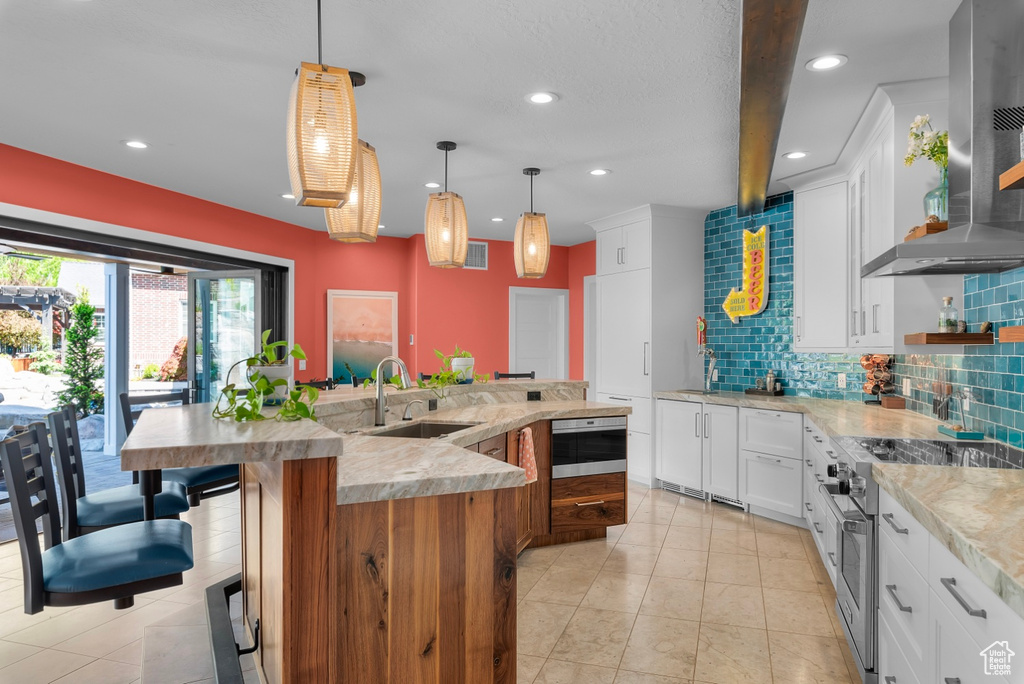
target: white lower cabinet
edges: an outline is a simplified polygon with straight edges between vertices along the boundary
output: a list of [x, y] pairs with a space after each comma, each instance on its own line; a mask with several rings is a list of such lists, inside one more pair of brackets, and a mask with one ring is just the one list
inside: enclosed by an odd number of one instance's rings
[[655, 477], [665, 484], [674, 485], [694, 495], [706, 493], [732, 500], [738, 500], [738, 408], [664, 399], [658, 399], [655, 420]]
[[924, 673], [914, 669], [900, 648], [896, 637], [889, 623], [890, 618], [884, 611], [880, 611], [878, 618], [878, 633], [877, 668], [879, 684], [916, 684], [931, 683], [931, 679], [924, 678]]
[[739, 499], [738, 469], [738, 409], [734, 407], [709, 404], [704, 404], [704, 412], [702, 421], [704, 490], [713, 496], [717, 496], [733, 500]]
[[[740, 470], [739, 475], [740, 499], [748, 504], [765, 508], [797, 518], [802, 517], [801, 507], [803, 502], [802, 487], [803, 474], [802, 463], [800, 459], [765, 454], [744, 449], [740, 453]], [[797, 432], [797, 443], [799, 446], [799, 436]]]
[[627, 447], [627, 478], [650, 486], [652, 483], [651, 419], [652, 407], [649, 398], [598, 392], [596, 401], [630, 407], [633, 411], [628, 418]]

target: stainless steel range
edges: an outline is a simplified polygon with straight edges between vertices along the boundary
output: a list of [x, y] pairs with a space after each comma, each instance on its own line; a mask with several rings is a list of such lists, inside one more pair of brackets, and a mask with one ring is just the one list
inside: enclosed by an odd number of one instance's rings
[[871, 475], [872, 464], [878, 462], [940, 466], [997, 468], [1024, 468], [1024, 452], [1000, 443], [895, 438], [841, 437], [833, 440], [839, 454], [838, 462], [828, 469], [838, 477], [838, 483], [821, 485], [830, 496], [833, 512], [837, 519], [837, 605], [847, 639], [865, 684], [876, 684], [875, 662], [877, 647], [877, 581], [878, 487]]

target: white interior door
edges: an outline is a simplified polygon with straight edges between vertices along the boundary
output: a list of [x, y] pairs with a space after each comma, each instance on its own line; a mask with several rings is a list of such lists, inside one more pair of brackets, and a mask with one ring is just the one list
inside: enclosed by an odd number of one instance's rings
[[509, 291], [509, 372], [516, 373], [535, 371], [537, 378], [554, 379], [568, 378], [568, 289], [524, 288], [511, 287]]

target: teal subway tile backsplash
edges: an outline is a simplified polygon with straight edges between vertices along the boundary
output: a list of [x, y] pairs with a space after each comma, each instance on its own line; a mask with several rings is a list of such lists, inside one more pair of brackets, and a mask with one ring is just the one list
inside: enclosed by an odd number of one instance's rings
[[[719, 380], [715, 387], [724, 391], [739, 391], [755, 385], [755, 380], [773, 369], [787, 395], [838, 399], [861, 400], [866, 396], [859, 390], [866, 376], [856, 357], [843, 354], [818, 354], [800, 353], [793, 350], [792, 324], [793, 300], [793, 194], [786, 193], [768, 198], [764, 213], [739, 219], [734, 206], [710, 212], [705, 221], [705, 316], [708, 322], [708, 344], [718, 355]], [[741, 318], [737, 324], [732, 323], [722, 308], [722, 303], [733, 287], [742, 288], [742, 234], [744, 229], [754, 229], [769, 223], [769, 297], [765, 310], [758, 316]], [[847, 373], [847, 388], [842, 390], [837, 387], [837, 376], [841, 371]]]

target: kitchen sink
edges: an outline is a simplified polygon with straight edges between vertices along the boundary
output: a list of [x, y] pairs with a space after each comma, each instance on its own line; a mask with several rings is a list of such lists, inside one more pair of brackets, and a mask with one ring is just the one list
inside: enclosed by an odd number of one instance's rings
[[369, 434], [375, 437], [394, 437], [407, 438], [430, 439], [440, 438], [470, 427], [474, 427], [480, 423], [429, 422], [425, 421], [402, 425]]

